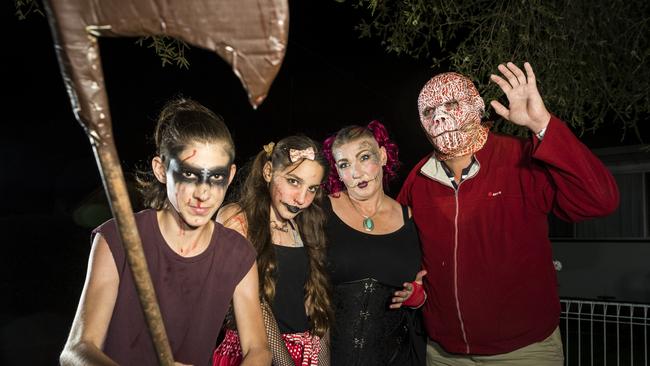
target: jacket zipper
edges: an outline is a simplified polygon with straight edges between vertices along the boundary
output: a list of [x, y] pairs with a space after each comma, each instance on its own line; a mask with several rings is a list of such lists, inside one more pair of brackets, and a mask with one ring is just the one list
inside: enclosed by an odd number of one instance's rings
[[[466, 349], [465, 347], [466, 354], [470, 354], [470, 348], [460, 308], [458, 293], [458, 263], [457, 259], [458, 243], [458, 235], [459, 197], [458, 193], [461, 185], [465, 181], [473, 178], [477, 173], [470, 175], [465, 179], [459, 182], [456, 188], [451, 185], [448, 180], [444, 180], [438, 179], [435, 175], [431, 175], [423, 172], [427, 177], [444, 185], [454, 190], [455, 202], [454, 234], [454, 252], [453, 256], [454, 274], [454, 289], [455, 303], [457, 312], [457, 316], [461, 326], [461, 330]], [[478, 165], [478, 169], [480, 170], [480, 163], [477, 157], [474, 155], [474, 163]]]
[[466, 346], [466, 353], [469, 354], [470, 350], [469, 345], [460, 308], [458, 294], [458, 263], [457, 259], [458, 243], [458, 232], [459, 198], [458, 192], [462, 181], [458, 183], [458, 187], [454, 189], [455, 199], [455, 209], [454, 230], [455, 228], [454, 237], [454, 291], [457, 314], [461, 327], [462, 336]]

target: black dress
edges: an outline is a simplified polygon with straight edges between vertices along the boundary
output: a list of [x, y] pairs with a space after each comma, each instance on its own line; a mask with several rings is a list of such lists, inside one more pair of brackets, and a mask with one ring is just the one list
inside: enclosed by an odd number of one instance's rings
[[335, 316], [331, 337], [331, 362], [335, 366], [382, 365], [425, 365], [426, 340], [422, 326], [420, 311], [403, 307], [397, 310], [389, 308], [394, 292], [402, 288], [404, 282], [412, 281], [421, 267], [421, 256], [419, 240], [414, 224], [408, 216], [408, 209], [403, 207], [404, 225], [399, 229], [386, 235], [372, 235], [355, 230], [343, 222], [333, 211], [329, 200], [325, 200], [325, 210], [328, 216], [326, 231], [328, 238], [328, 268], [333, 287], [333, 300]]

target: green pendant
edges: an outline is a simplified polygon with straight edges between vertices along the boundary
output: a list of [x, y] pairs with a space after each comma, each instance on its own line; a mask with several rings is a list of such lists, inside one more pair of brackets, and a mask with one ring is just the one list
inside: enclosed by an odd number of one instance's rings
[[372, 219], [370, 217], [366, 217], [363, 221], [363, 226], [365, 230], [369, 232], [373, 231], [374, 227], [374, 223]]

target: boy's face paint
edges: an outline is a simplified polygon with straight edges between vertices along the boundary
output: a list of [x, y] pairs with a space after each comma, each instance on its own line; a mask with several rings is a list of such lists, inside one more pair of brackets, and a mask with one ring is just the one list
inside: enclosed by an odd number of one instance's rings
[[214, 215], [222, 203], [228, 186], [232, 180], [235, 168], [221, 143], [196, 143], [188, 146], [176, 156], [170, 157], [166, 172], [166, 183], [168, 199], [183, 221], [189, 226], [198, 227], [206, 224]]
[[168, 169], [173, 176], [176, 182], [187, 184], [201, 185], [199, 184], [218, 185], [222, 186], [228, 184], [230, 172], [230, 165], [220, 167], [204, 168], [195, 167], [176, 158], [171, 158]]

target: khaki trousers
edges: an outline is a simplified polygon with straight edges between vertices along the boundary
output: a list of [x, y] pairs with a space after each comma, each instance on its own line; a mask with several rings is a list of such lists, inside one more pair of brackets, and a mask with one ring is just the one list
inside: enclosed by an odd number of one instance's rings
[[435, 342], [428, 340], [426, 361], [428, 366], [519, 366], [562, 366], [564, 362], [563, 349], [560, 331], [557, 327], [554, 332], [544, 340], [516, 350], [508, 353], [488, 356], [474, 355], [464, 355], [450, 354], [444, 351], [442, 347]]

